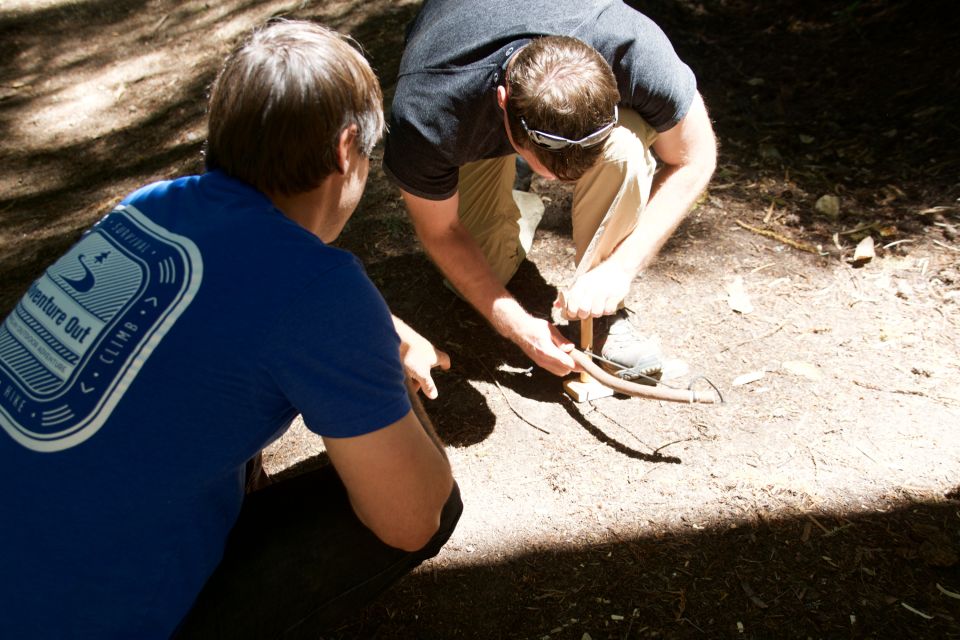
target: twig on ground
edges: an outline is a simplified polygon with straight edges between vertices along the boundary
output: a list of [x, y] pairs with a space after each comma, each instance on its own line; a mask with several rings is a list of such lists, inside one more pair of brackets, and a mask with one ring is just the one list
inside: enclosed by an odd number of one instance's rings
[[864, 451], [858, 445], [854, 445], [854, 449], [855, 448], [863, 455], [870, 460], [876, 464], [880, 464], [878, 462]]
[[958, 248], [936, 240], [931, 241], [937, 245], [952, 251], [956, 252], [960, 252], [960, 248]]
[[922, 391], [906, 389], [888, 389], [863, 381], [853, 379], [851, 380], [855, 385], [876, 391], [906, 395], [911, 395], [938, 400], [945, 403], [950, 404], [956, 403], [957, 400], [949, 397], [939, 396], [933, 396]]
[[695, 438], [683, 438], [685, 439], [680, 439], [669, 442], [660, 446], [653, 450], [654, 455], [658, 454], [661, 450], [678, 443], [686, 442], [696, 440]]
[[703, 634], [705, 631], [689, 619], [689, 618], [684, 617], [679, 619], [679, 621], [688, 623]]
[[529, 425], [539, 431], [550, 436], [551, 432], [533, 423], [524, 416], [513, 406], [503, 388], [496, 378], [492, 379], [500, 391], [507, 405], [516, 416]]
[[739, 220], [735, 220], [735, 223], [745, 229], [759, 235], [771, 238], [799, 250], [819, 255], [824, 255], [821, 250], [807, 243], [797, 241], [771, 230], [757, 228], [747, 224]]
[[934, 619], [934, 616], [929, 615], [920, 611], [904, 602], [901, 601], [901, 605], [906, 609], [928, 620]]
[[948, 597], [960, 600], [960, 594], [950, 591], [944, 588], [938, 583], [936, 583], [936, 587], [940, 592]]
[[779, 324], [773, 329], [764, 334], [750, 338], [734, 345], [729, 345], [725, 347], [716, 354], [718, 355], [732, 349], [738, 348], [755, 341], [761, 340], [771, 336], [782, 330], [786, 323], [785, 322]]
[[[593, 408], [592, 412], [596, 412], [613, 424], [631, 436], [637, 442], [647, 448], [652, 448], [648, 444], [639, 439], [633, 432], [604, 412], [598, 407], [591, 402], [590, 404]], [[581, 415], [587, 416], [581, 412]]]
[[550, 435], [551, 432], [535, 424], [529, 420], [514, 407], [502, 386], [495, 376], [481, 359], [477, 358], [480, 364], [496, 385], [507, 405], [516, 416], [528, 425], [545, 434]]
[[807, 517], [826, 534], [829, 535], [831, 534], [831, 531], [822, 524], [811, 514], [807, 514]]

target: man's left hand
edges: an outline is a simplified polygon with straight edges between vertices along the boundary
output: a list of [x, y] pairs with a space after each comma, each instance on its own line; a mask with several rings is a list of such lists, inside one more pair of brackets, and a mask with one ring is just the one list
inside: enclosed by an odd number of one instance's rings
[[568, 320], [584, 319], [590, 317], [600, 317], [613, 314], [629, 292], [632, 276], [611, 260], [607, 260], [580, 276], [566, 292], [561, 292], [554, 304]]
[[420, 389], [429, 399], [437, 399], [438, 391], [431, 375], [431, 370], [437, 366], [446, 371], [450, 368], [451, 362], [448, 354], [437, 348], [425, 338], [417, 335], [415, 339], [405, 342], [401, 346], [401, 358], [412, 392], [416, 393]]

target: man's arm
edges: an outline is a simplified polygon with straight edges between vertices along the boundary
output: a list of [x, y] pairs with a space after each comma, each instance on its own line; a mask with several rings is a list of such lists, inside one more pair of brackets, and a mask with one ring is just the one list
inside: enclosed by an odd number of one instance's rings
[[458, 195], [439, 201], [428, 200], [401, 190], [416, 231], [427, 252], [456, 289], [482, 314], [499, 333], [516, 344], [538, 365], [562, 377], [576, 368], [568, 351], [574, 347], [550, 322], [530, 316], [497, 279], [470, 233], [458, 222]]
[[412, 395], [421, 389], [428, 398], [433, 399], [438, 398], [438, 391], [431, 375], [431, 369], [438, 366], [445, 371], [451, 366], [449, 355], [436, 347], [399, 318], [394, 315], [393, 320], [394, 326], [401, 340], [400, 351], [401, 360], [411, 386], [410, 390]]
[[568, 318], [597, 317], [613, 313], [628, 293], [631, 282], [654, 258], [706, 187], [715, 168], [717, 155], [715, 137], [701, 96], [696, 94], [687, 115], [674, 127], [660, 134], [652, 147], [664, 165], [655, 176], [649, 200], [635, 228], [621, 243], [607, 259], [579, 278], [564, 296], [565, 312]]
[[358, 518], [385, 544], [407, 551], [415, 551], [427, 544], [439, 528], [441, 513], [453, 487], [452, 473], [442, 445], [429, 424], [423, 424], [412, 410], [400, 420], [385, 428], [360, 436], [345, 438], [324, 437], [327, 452], [348, 493], [351, 504]]

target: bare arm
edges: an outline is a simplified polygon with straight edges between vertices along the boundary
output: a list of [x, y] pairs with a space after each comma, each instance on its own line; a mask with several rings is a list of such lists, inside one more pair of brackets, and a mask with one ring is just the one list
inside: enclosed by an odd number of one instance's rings
[[711, 124], [701, 97], [697, 94], [686, 116], [676, 126], [660, 134], [652, 147], [664, 165], [655, 177], [649, 200], [635, 228], [605, 261], [579, 278], [565, 296], [565, 312], [570, 318], [606, 315], [613, 312], [627, 294], [632, 281], [654, 258], [704, 190], [716, 166], [716, 143]]
[[395, 328], [401, 340], [400, 355], [404, 368], [412, 386], [411, 393], [422, 390], [427, 397], [433, 399], [438, 398], [438, 391], [431, 375], [431, 369], [438, 366], [445, 371], [451, 366], [449, 355], [436, 347], [429, 341], [396, 316], [392, 316]]
[[519, 346], [535, 363], [557, 375], [565, 375], [577, 367], [569, 355], [569, 350], [574, 347], [549, 322], [530, 316], [497, 279], [470, 233], [460, 224], [458, 214], [458, 195], [442, 201], [431, 201], [401, 190], [417, 233], [427, 252], [454, 286], [490, 323], [499, 333]]
[[442, 510], [453, 486], [452, 473], [442, 446], [430, 427], [425, 427], [411, 410], [405, 417], [390, 426], [361, 436], [346, 438], [324, 438], [327, 452], [347, 490], [352, 507], [360, 520], [387, 545], [414, 552], [426, 545], [438, 529]]

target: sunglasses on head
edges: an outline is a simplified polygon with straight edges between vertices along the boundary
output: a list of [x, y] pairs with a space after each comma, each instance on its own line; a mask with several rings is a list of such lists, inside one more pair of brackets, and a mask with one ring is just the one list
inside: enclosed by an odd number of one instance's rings
[[561, 150], [573, 146], [584, 148], [589, 148], [601, 143], [608, 137], [610, 132], [618, 123], [618, 109], [615, 104], [613, 120], [596, 131], [578, 140], [572, 140], [558, 135], [529, 128], [524, 118], [520, 116], [519, 120], [527, 136], [538, 146], [552, 151]]

